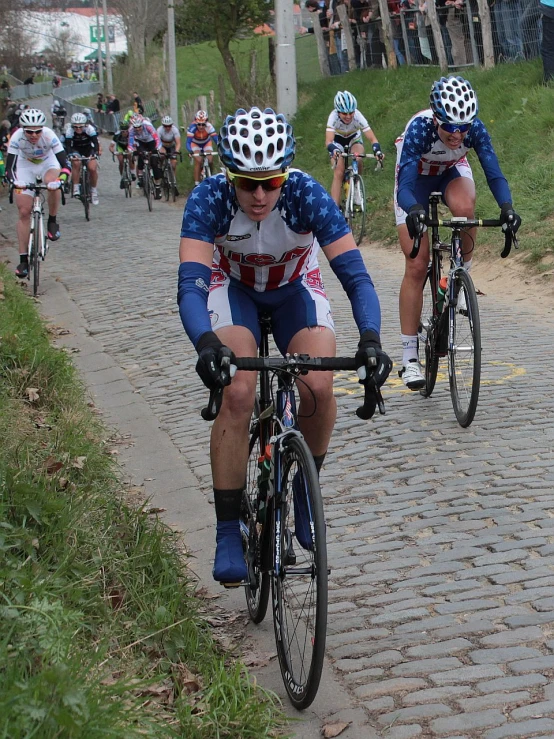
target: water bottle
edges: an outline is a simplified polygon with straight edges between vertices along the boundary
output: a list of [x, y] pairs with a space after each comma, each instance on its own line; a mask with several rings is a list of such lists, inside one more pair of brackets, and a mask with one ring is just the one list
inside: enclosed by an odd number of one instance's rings
[[343, 184], [343, 188], [344, 200], [346, 201], [348, 197], [350, 185], [349, 175], [348, 172], [345, 172]]
[[271, 466], [271, 446], [267, 444], [264, 455], [263, 455], [258, 458], [258, 465], [260, 472], [258, 478], [258, 499], [257, 522], [262, 524], [265, 523], [266, 511], [266, 506]]
[[439, 284], [437, 300], [437, 308], [439, 313], [442, 313], [444, 305], [445, 298], [447, 287], [447, 277], [443, 276], [440, 280]]

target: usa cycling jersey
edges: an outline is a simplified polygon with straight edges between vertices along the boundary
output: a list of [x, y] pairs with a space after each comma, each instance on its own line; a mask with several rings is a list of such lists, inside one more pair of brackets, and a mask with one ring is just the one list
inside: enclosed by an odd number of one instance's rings
[[135, 128], [133, 125], [129, 130], [129, 149], [134, 150], [137, 144], [144, 143], [148, 143], [154, 141], [157, 149], [160, 149], [161, 145], [160, 139], [156, 130], [150, 122], [145, 121], [140, 128]]
[[290, 170], [290, 175], [284, 186], [276, 206], [267, 218], [260, 222], [251, 221], [236, 203], [232, 193], [232, 187], [223, 174], [206, 179], [194, 189], [188, 200], [183, 217], [181, 236], [214, 244], [214, 270], [220, 269], [224, 273], [259, 292], [276, 289], [296, 280], [317, 267], [317, 254], [320, 244], [323, 248], [349, 233], [349, 228], [339, 210], [322, 186], [308, 175], [297, 170]]
[[350, 123], [345, 123], [340, 117], [337, 111], [333, 110], [328, 119], [326, 130], [328, 132], [333, 132], [337, 142], [344, 146], [351, 144], [361, 139], [361, 132], [366, 132], [372, 130], [366, 118], [357, 109]]
[[42, 127], [42, 134], [36, 142], [31, 143], [25, 135], [24, 130], [20, 128], [11, 136], [8, 147], [7, 153], [18, 156], [31, 162], [37, 164], [47, 159], [51, 153], [56, 154], [64, 151], [64, 147], [55, 133], [50, 128]]
[[466, 158], [467, 151], [474, 148], [484, 171], [489, 187], [499, 205], [513, 201], [508, 184], [502, 172], [488, 132], [480, 119], [476, 118], [460, 146], [454, 150], [448, 148], [439, 137], [431, 108], [418, 113], [409, 121], [403, 134], [396, 140], [397, 154], [397, 203], [406, 212], [418, 202], [413, 193], [418, 176], [434, 176], [441, 175], [451, 168], [458, 164], [469, 168]]
[[203, 147], [209, 143], [217, 143], [218, 135], [216, 130], [211, 123], [207, 122], [205, 126], [197, 126], [197, 124], [193, 122], [187, 129], [187, 136], [186, 147], [189, 152], [193, 152], [193, 145]]

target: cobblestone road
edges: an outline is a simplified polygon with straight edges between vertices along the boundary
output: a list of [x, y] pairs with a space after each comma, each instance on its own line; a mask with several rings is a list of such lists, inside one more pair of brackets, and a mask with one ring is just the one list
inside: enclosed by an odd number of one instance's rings
[[[366, 713], [370, 724], [387, 739], [430, 737], [501, 739], [512, 737], [554, 737], [554, 495], [553, 421], [554, 331], [553, 321], [488, 296], [481, 299], [485, 371], [477, 418], [467, 431], [455, 423], [444, 372], [431, 400], [403, 391], [398, 380], [390, 382], [386, 390], [387, 415], [365, 424], [355, 417], [359, 389], [352, 377], [337, 377], [338, 421], [322, 476], [331, 567], [328, 653], [336, 677]], [[43, 272], [45, 289], [53, 275], [62, 280], [87, 320], [89, 332], [119, 364], [186, 459], [206, 496], [211, 495], [207, 448], [209, 428], [198, 416], [206, 396], [194, 372], [194, 355], [181, 327], [175, 302], [178, 239], [181, 209], [157, 202], [151, 215], [142, 196], [126, 201], [107, 155], [102, 162], [99, 206], [86, 224], [80, 203], [70, 201], [61, 214], [63, 239], [51, 248]], [[363, 251], [382, 300], [384, 345], [398, 358], [397, 296], [401, 264], [381, 259], [378, 248]], [[335, 278], [327, 274], [327, 285], [334, 307], [340, 354], [352, 351], [357, 339], [348, 304]], [[15, 217], [12, 209], [3, 213], [11, 229]]]

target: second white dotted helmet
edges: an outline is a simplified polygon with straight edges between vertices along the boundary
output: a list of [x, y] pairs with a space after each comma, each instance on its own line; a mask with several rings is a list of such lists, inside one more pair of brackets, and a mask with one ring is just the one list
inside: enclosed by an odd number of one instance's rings
[[227, 117], [220, 131], [218, 146], [221, 161], [230, 170], [236, 172], [259, 172], [279, 169], [284, 170], [292, 164], [295, 154], [295, 141], [292, 128], [283, 114], [277, 114], [270, 107], [262, 111], [257, 107], [253, 107], [248, 111], [239, 108], [235, 114]]

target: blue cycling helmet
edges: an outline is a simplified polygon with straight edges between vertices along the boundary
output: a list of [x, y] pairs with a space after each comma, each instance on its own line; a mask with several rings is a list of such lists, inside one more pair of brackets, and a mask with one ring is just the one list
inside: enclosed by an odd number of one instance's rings
[[345, 90], [337, 92], [334, 99], [334, 106], [337, 112], [345, 114], [355, 113], [357, 106], [357, 100], [351, 93]]
[[444, 123], [457, 124], [471, 123], [476, 117], [478, 113], [478, 104], [476, 95], [470, 83], [460, 76], [453, 76], [443, 77], [433, 83], [430, 95], [430, 106], [434, 114], [439, 121]]
[[253, 107], [248, 111], [239, 108], [234, 115], [228, 115], [219, 133], [218, 148], [221, 161], [231, 172], [260, 172], [279, 169], [284, 170], [289, 167], [295, 156], [296, 145], [292, 128], [283, 114], [277, 114], [270, 107], [262, 111], [257, 107]]

